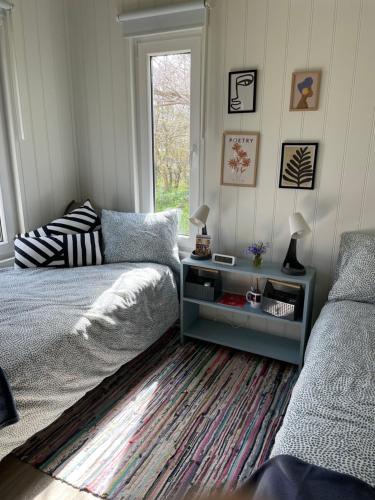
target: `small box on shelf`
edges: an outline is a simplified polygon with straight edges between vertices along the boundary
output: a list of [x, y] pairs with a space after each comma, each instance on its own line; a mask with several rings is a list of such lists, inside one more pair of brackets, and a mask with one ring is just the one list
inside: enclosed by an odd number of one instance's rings
[[222, 292], [222, 283], [220, 271], [191, 266], [186, 278], [184, 295], [189, 298], [214, 302], [218, 299]]

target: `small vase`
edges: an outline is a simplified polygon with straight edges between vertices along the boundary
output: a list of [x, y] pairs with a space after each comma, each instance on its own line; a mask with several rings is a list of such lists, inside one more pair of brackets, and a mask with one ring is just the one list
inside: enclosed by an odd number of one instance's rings
[[263, 259], [261, 255], [255, 255], [253, 259], [253, 266], [257, 268], [259, 268], [261, 267], [263, 263]]

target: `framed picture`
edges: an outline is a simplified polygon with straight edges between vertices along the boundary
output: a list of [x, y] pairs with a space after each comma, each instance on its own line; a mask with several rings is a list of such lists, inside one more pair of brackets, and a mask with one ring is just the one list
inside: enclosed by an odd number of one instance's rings
[[315, 174], [318, 148], [318, 142], [313, 142], [311, 143], [282, 143], [282, 151], [280, 172], [279, 185], [280, 188], [300, 189], [314, 189]]
[[292, 76], [291, 94], [290, 103], [290, 111], [311, 111], [318, 110], [321, 73], [321, 71], [308, 71], [304, 72], [294, 72]]
[[256, 183], [257, 161], [259, 142], [259, 132], [224, 132], [223, 137], [222, 164], [221, 179], [221, 185], [255, 187]]
[[245, 70], [241, 71], [229, 72], [228, 97], [228, 113], [251, 113], [256, 111], [256, 92], [257, 70]]

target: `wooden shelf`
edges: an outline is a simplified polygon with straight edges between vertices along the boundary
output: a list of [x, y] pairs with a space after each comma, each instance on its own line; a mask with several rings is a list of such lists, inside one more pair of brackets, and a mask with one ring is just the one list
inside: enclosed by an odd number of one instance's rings
[[185, 297], [182, 299], [186, 302], [197, 304], [202, 306], [206, 306], [224, 311], [247, 315], [269, 320], [274, 321], [282, 322], [288, 324], [293, 324], [302, 325], [302, 321], [298, 320], [290, 320], [282, 318], [277, 317], [266, 313], [260, 309], [253, 309], [249, 303], [247, 303], [242, 307], [228, 306], [230, 305], [223, 304], [216, 302], [206, 301]]
[[[299, 365], [300, 370], [303, 366], [304, 354], [311, 328], [312, 305], [315, 282], [315, 269], [306, 267], [306, 274], [302, 276], [292, 276], [282, 273], [280, 264], [274, 263], [264, 263], [261, 268], [254, 268], [248, 259], [238, 259], [235, 266], [227, 266], [213, 262], [212, 260], [202, 261], [187, 258], [182, 261], [181, 270], [181, 342], [186, 338], [193, 338], [226, 346]], [[214, 302], [205, 301], [184, 296], [185, 282], [190, 267], [196, 267], [245, 276], [245, 277], [256, 276], [260, 278], [268, 278], [302, 285], [304, 289], [304, 300], [302, 317], [300, 321], [292, 321], [270, 315], [260, 310], [251, 308], [250, 304], [246, 304], [242, 307], [236, 307]], [[293, 340], [287, 337], [267, 333], [250, 328], [232, 326], [224, 322], [205, 319], [200, 316], [200, 305], [226, 312], [260, 318], [285, 325], [299, 325], [299, 340]]]
[[295, 364], [299, 364], [299, 356], [300, 346], [299, 341], [292, 340], [287, 338], [269, 334], [246, 328], [240, 327], [236, 327], [220, 322], [199, 318], [184, 330], [184, 336], [214, 343], [230, 347], [279, 360]]
[[266, 262], [259, 268], [252, 266], [250, 260], [238, 258], [235, 266], [228, 266], [216, 263], [211, 260], [199, 261], [192, 259], [189, 257], [182, 260], [182, 265], [192, 266], [209, 269], [217, 270], [225, 272], [244, 274], [254, 276], [261, 278], [270, 278], [292, 283], [304, 284], [308, 284], [315, 275], [315, 269], [310, 267], [306, 267], [306, 274], [301, 276], [294, 276], [283, 273], [281, 269], [281, 265], [278, 263]]

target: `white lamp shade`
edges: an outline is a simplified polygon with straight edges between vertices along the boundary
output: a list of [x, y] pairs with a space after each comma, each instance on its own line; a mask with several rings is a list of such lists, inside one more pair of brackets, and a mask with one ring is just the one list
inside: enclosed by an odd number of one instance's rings
[[291, 237], [295, 239], [299, 239], [304, 237], [308, 234], [310, 233], [310, 228], [301, 213], [295, 213], [291, 215], [290, 215], [289, 219], [290, 233]]
[[191, 216], [189, 220], [193, 224], [199, 227], [199, 228], [203, 228], [206, 224], [209, 212], [209, 207], [206, 205], [201, 205]]

